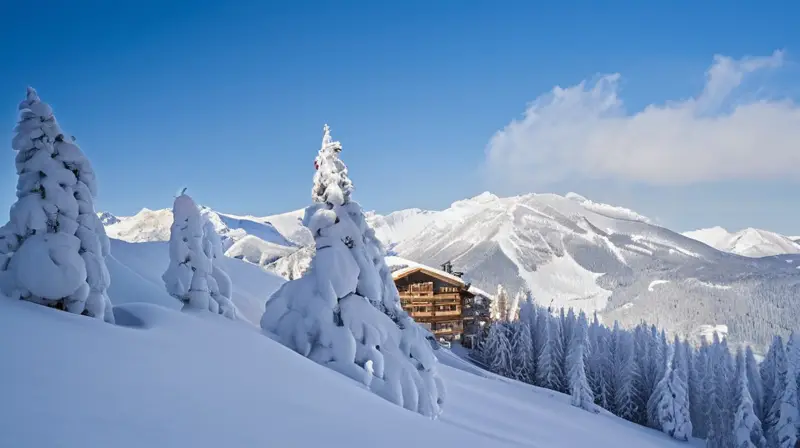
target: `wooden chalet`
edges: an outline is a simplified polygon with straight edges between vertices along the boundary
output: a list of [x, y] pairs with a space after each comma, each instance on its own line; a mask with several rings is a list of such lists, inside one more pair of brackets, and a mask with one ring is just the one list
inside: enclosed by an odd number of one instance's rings
[[461, 279], [461, 272], [452, 272], [452, 267], [449, 262], [442, 265], [442, 270], [420, 265], [415, 265], [402, 268], [393, 272], [393, 278], [399, 292], [402, 306], [414, 320], [427, 328], [439, 339], [450, 341], [458, 340], [465, 346], [471, 347], [480, 328], [479, 322], [481, 318], [474, 313], [476, 295], [470, 291], [470, 285]]

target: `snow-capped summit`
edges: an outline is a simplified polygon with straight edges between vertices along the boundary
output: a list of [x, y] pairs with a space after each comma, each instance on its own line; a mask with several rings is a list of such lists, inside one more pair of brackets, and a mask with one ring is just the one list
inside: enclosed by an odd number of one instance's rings
[[744, 256], [756, 258], [786, 254], [795, 254], [800, 253], [800, 244], [793, 238], [776, 233], [760, 229], [748, 228], [732, 233], [721, 227], [715, 227], [686, 232], [682, 235], [695, 239], [719, 250]]
[[119, 218], [108, 212], [98, 212], [97, 214], [104, 226], [109, 226], [117, 223], [120, 222]]

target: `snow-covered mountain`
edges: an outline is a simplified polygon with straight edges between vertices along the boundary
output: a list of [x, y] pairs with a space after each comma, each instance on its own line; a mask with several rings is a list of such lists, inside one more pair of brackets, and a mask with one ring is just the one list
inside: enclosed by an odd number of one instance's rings
[[478, 287], [491, 291], [500, 283], [510, 289], [528, 288], [542, 305], [576, 307], [589, 311], [598, 310], [606, 320], [619, 319], [623, 324], [632, 325], [644, 320], [684, 334], [699, 334], [705, 326], [727, 325], [731, 339], [765, 344], [774, 332], [784, 333], [800, 319], [798, 300], [800, 289], [800, 273], [791, 259], [776, 258], [754, 259], [723, 252], [697, 241], [653, 224], [646, 218], [628, 209], [592, 202], [578, 195], [531, 194], [507, 198], [485, 193], [473, 198], [456, 202], [447, 210], [425, 214], [430, 224], [396, 244], [393, 249], [398, 256], [433, 266], [449, 261]]
[[730, 232], [720, 226], [710, 228], [684, 232], [683, 235], [702, 242], [719, 250], [744, 256], [756, 258], [786, 254], [800, 254], [800, 244], [796, 241], [798, 237], [790, 237], [761, 229], [747, 228], [737, 232]]

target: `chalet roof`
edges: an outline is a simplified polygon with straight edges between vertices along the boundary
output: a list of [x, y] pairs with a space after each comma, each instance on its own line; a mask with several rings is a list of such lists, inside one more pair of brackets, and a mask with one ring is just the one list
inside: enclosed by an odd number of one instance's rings
[[[447, 272], [400, 257], [396, 256], [387, 256], [386, 261], [389, 266], [397, 269], [392, 272], [393, 280], [409, 275], [414, 272], [422, 271], [428, 274], [439, 278], [443, 281], [457, 285], [461, 288], [465, 288], [466, 284], [463, 279]], [[477, 296], [483, 296], [491, 299], [491, 295], [471, 284], [467, 292]]]
[[467, 285], [461, 280], [456, 277], [449, 275], [443, 271], [440, 271], [423, 266], [409, 266], [409, 267], [401, 269], [392, 273], [393, 279], [396, 280], [416, 272], [422, 272], [431, 276], [438, 278], [444, 282], [456, 285], [461, 288], [463, 288]]

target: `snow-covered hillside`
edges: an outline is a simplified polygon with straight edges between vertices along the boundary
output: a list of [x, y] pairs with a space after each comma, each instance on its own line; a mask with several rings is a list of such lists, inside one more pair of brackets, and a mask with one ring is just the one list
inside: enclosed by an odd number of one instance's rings
[[[590, 446], [600, 448], [685, 446], [664, 435], [604, 413], [595, 415], [569, 405], [567, 396], [491, 375], [444, 350], [440, 350], [441, 373], [448, 386], [448, 407], [440, 420], [433, 421], [385, 401], [354, 382], [291, 351], [253, 327], [209, 313], [182, 312], [159, 305], [147, 280], [124, 281], [116, 271], [115, 282], [127, 284], [127, 299], [136, 297], [148, 303], [129, 303], [115, 307], [117, 326], [25, 302], [0, 300], [0, 339], [11, 343], [0, 344], [0, 359], [7, 360], [0, 374], [0, 446], [22, 448], [45, 447], [195, 447], [199, 448], [277, 446], [288, 448], [318, 446], [345, 447], [364, 446], [405, 447], [418, 445], [420, 440], [440, 446], [519, 447]], [[138, 270], [145, 259], [162, 263], [158, 244], [120, 244], [114, 246]], [[64, 381], [52, 381], [55, 366]], [[118, 301], [122, 290], [112, 291], [112, 299]], [[246, 289], [255, 289], [258, 285], [241, 285]], [[342, 412], [343, 403], [352, 412]]]
[[[169, 248], [167, 242], [132, 243], [111, 239], [111, 254], [107, 262], [112, 281], [109, 291], [113, 304], [144, 302], [156, 304], [178, 310], [183, 305], [167, 293], [162, 276], [169, 264]], [[221, 266], [231, 278], [233, 285], [233, 293], [232, 300], [239, 310], [242, 317], [254, 325], [258, 326], [264, 310], [264, 305], [270, 296], [284, 282], [283, 278], [264, 271], [258, 267], [240, 260], [225, 257], [220, 260]]]
[[737, 232], [729, 232], [723, 228], [718, 226], [710, 228], [684, 232], [683, 235], [702, 242], [719, 250], [744, 256], [756, 258], [786, 254], [800, 254], [800, 244], [794, 238], [761, 229], [747, 228]]

